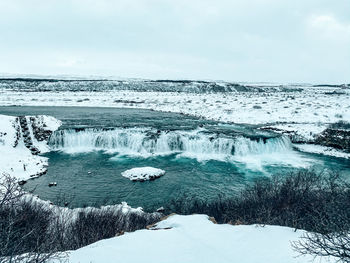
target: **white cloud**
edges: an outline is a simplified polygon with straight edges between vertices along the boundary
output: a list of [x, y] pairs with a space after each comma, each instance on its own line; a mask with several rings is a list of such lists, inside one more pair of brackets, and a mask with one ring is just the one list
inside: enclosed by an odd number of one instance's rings
[[317, 34], [321, 37], [331, 39], [335, 41], [350, 41], [350, 23], [342, 23], [338, 20], [332, 15], [313, 15], [308, 19], [309, 26], [313, 32], [313, 33]]
[[349, 16], [350, 0], [216, 0], [132, 0], [0, 0], [0, 72], [21, 73], [109, 75], [156, 78], [196, 78], [241, 81], [328, 82], [350, 82]]

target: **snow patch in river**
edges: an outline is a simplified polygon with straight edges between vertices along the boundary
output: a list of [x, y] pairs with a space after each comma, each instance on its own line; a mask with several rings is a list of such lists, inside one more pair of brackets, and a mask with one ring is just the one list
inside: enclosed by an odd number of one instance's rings
[[125, 171], [121, 173], [122, 176], [128, 178], [133, 181], [138, 181], [153, 180], [162, 176], [166, 173], [165, 172], [164, 170], [152, 167], [140, 167], [136, 168], [133, 168]]

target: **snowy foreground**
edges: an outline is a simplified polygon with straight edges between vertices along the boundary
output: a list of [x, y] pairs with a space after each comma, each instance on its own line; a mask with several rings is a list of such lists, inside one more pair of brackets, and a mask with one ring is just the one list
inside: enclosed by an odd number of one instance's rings
[[[68, 258], [70, 263], [81, 263], [86, 262], [97, 263], [120, 262], [152, 262], [175, 263], [184, 262], [189, 263], [220, 262], [255, 263], [261, 262], [272, 263], [284, 263], [309, 262], [314, 258], [307, 256], [301, 256], [292, 249], [292, 242], [297, 240], [303, 235], [304, 231], [295, 231], [291, 228], [275, 226], [239, 225], [235, 226], [229, 225], [218, 225], [210, 221], [206, 215], [195, 215], [187, 216], [173, 215], [150, 228], [122, 235], [111, 239], [103, 240], [69, 253]], [[336, 261], [324, 259], [323, 263]]]

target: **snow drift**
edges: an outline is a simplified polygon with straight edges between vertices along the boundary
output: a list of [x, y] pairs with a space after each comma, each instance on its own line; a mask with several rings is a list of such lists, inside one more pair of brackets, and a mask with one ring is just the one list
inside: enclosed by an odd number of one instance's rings
[[291, 228], [275, 226], [237, 225], [239, 226], [213, 224], [206, 215], [194, 215], [186, 216], [174, 215], [146, 230], [141, 230], [110, 239], [100, 241], [83, 248], [70, 252], [68, 258], [70, 262], [92, 262], [96, 263], [121, 262], [155, 262], [160, 261], [165, 263], [178, 262], [196, 263], [201, 262], [228, 262], [251, 263], [259, 262], [280, 263], [287, 263], [308, 262], [314, 258], [310, 256], [295, 257], [299, 255], [293, 250], [291, 242], [298, 240], [305, 231], [295, 231]]

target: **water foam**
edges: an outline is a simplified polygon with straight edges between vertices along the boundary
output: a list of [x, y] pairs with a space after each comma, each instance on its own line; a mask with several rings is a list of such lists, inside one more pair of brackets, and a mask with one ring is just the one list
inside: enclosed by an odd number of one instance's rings
[[116, 153], [120, 156], [127, 156], [147, 158], [154, 156], [161, 156], [175, 154], [179, 158], [192, 158], [202, 161], [214, 160], [244, 163], [259, 169], [266, 164], [284, 164], [292, 166], [305, 166], [305, 162], [293, 148], [289, 138], [284, 136], [273, 138], [268, 138], [252, 139], [241, 136], [235, 137], [229, 137], [218, 134], [210, 133], [203, 129], [188, 131], [158, 131], [153, 129], [139, 128], [117, 129], [112, 130], [88, 129], [78, 131], [74, 130], [63, 130], [55, 132], [51, 137], [49, 143], [52, 150], [62, 151], [71, 154], [95, 151], [104, 151], [110, 153]]

